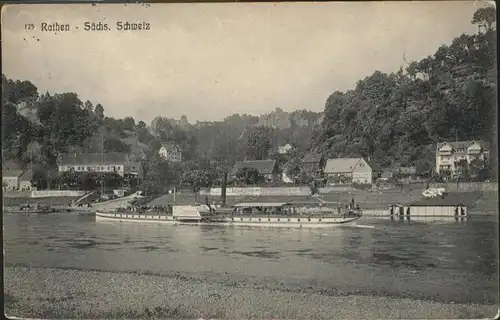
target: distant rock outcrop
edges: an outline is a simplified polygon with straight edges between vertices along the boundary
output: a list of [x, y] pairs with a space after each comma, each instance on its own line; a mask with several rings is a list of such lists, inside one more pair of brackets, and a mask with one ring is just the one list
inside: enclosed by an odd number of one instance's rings
[[268, 127], [279, 129], [286, 129], [291, 127], [295, 125], [300, 127], [313, 126], [321, 124], [322, 118], [322, 113], [318, 113], [310, 111], [304, 110], [299, 110], [289, 113], [280, 108], [276, 108], [273, 112], [260, 116], [259, 119], [258, 125]]

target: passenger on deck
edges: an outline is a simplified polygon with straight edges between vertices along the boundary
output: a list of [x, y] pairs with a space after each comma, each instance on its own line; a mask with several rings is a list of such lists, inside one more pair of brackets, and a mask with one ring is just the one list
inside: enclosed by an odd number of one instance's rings
[[459, 207], [457, 205], [455, 208], [455, 216], [458, 216], [459, 211]]
[[464, 216], [465, 216], [465, 208], [461, 205], [460, 206], [461, 215]]

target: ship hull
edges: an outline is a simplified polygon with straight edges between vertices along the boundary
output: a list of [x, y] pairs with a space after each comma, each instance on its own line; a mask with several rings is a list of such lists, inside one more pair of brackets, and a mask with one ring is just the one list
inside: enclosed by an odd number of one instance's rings
[[328, 228], [347, 225], [355, 223], [359, 216], [345, 217], [278, 217], [257, 216], [253, 217], [246, 216], [224, 217], [209, 217], [199, 221], [180, 220], [171, 216], [159, 215], [108, 213], [104, 213], [96, 212], [96, 221], [108, 221], [138, 223], [149, 223], [175, 225], [198, 225], [221, 226], [226, 226], [263, 227], [274, 227], [297, 228]]

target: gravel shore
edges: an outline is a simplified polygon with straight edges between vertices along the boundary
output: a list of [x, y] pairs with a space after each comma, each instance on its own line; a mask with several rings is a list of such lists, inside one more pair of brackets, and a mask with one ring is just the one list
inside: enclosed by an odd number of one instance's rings
[[294, 288], [283, 284], [276, 286], [255, 286], [232, 280], [231, 276], [195, 277], [176, 274], [143, 274], [131, 272], [92, 271], [71, 269], [37, 268], [22, 266], [5, 266], [4, 271], [5, 295], [5, 313], [9, 316], [28, 318], [65, 318], [97, 318], [101, 319], [120, 318], [138, 319], [165, 318], [264, 319], [349, 319], [372, 318], [445, 318], [464, 319], [494, 317], [499, 308], [491, 305], [463, 304], [446, 304], [420, 300], [356, 295], [344, 296], [318, 292], [306, 292], [300, 288]]

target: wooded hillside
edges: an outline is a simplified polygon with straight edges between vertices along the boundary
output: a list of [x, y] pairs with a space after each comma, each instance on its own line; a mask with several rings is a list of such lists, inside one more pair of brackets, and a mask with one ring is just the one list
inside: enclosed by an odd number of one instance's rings
[[410, 63], [395, 73], [387, 74], [377, 71], [357, 83], [354, 89], [344, 92], [334, 91], [326, 102], [322, 127], [313, 138], [313, 149], [326, 153], [331, 157], [354, 156], [369, 156], [384, 167], [389, 166], [395, 162], [430, 167], [434, 154], [435, 143], [439, 141], [482, 139], [492, 143], [496, 150], [496, 83], [497, 76], [495, 11], [494, 7], [477, 10], [470, 22], [478, 26], [478, 33], [471, 35], [463, 34], [455, 38], [451, 44], [441, 46], [433, 55], [419, 61]]

